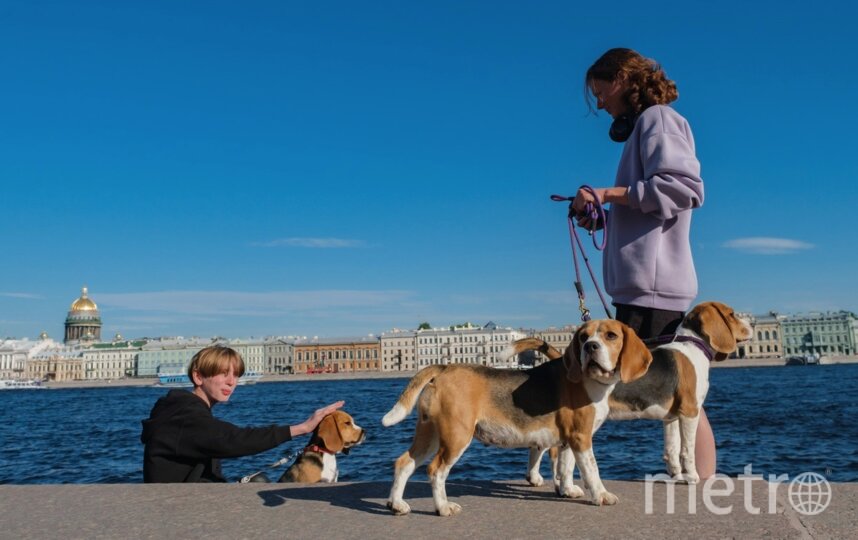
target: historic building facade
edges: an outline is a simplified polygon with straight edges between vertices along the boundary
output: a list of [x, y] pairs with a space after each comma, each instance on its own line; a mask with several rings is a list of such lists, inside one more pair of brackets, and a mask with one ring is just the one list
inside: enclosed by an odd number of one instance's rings
[[834, 356], [858, 354], [856, 347], [856, 329], [858, 322], [854, 313], [845, 311], [837, 312], [812, 313], [786, 317], [782, 323], [783, 333], [783, 344], [785, 355], [813, 355], [820, 356], [827, 355]]
[[38, 341], [10, 339], [0, 340], [0, 379], [12, 379], [31, 378], [27, 372], [27, 365], [30, 359], [44, 350], [54, 347], [60, 346], [51, 339], [44, 332]]
[[244, 362], [246, 374], [264, 374], [266, 369], [265, 345], [263, 341], [234, 339], [229, 341], [227, 345], [238, 353], [242, 358]]
[[527, 335], [522, 331], [499, 327], [490, 321], [483, 327], [469, 324], [442, 329], [422, 329], [417, 331], [416, 342], [416, 361], [418, 370], [433, 365], [462, 364], [470, 364], [494, 367], [518, 367], [518, 358], [514, 356], [507, 359], [501, 354], [514, 340], [523, 338]]
[[381, 370], [386, 372], [407, 371], [417, 371], [416, 345], [417, 331], [401, 330], [396, 329], [382, 334], [380, 338], [381, 358]]
[[783, 335], [783, 321], [787, 318], [774, 312], [764, 315], [757, 315], [741, 314], [750, 322], [752, 329], [752, 338], [746, 343], [739, 345], [736, 355], [740, 358], [750, 358], [748, 359], [779, 357], [784, 356]]
[[[534, 330], [532, 333], [533, 337], [539, 338], [563, 353], [570, 344], [577, 328], [575, 325], [569, 325], [558, 328], [556, 327], [551, 327], [541, 330]], [[524, 353], [519, 361], [524, 365], [539, 365], [548, 359], [545, 356], [537, 351], [533, 351], [532, 354]]]
[[136, 377], [154, 377], [165, 374], [178, 374], [185, 373], [192, 357], [203, 348], [217, 343], [209, 339], [191, 338], [187, 339], [179, 337], [175, 338], [162, 338], [150, 341], [143, 346], [137, 357], [137, 366]]
[[327, 338], [297, 339], [294, 344], [294, 373], [331, 372], [357, 372], [380, 371], [380, 342], [378, 338], [373, 336], [353, 338]]
[[267, 374], [290, 374], [294, 372], [294, 337], [288, 338], [272, 337], [266, 339], [264, 343], [265, 369]]
[[88, 296], [88, 288], [84, 286], [81, 292], [81, 296], [72, 303], [65, 322], [65, 334], [64, 343], [69, 344], [77, 343], [96, 342], [101, 341], [101, 333], [102, 323], [97, 306]]
[[137, 357], [142, 348], [146, 344], [145, 340], [132, 341], [123, 339], [120, 335], [116, 335], [113, 342], [92, 344], [89, 348], [82, 351], [81, 356], [84, 361], [84, 378], [88, 380], [113, 380], [134, 377], [136, 372]]

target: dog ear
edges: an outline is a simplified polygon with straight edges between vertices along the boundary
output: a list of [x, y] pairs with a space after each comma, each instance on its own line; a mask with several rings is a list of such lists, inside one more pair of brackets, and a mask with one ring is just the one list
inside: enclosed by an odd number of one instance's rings
[[344, 448], [344, 443], [334, 414], [330, 414], [321, 421], [317, 428], [317, 435], [322, 441], [325, 448], [334, 453], [340, 452]]
[[563, 356], [564, 365], [567, 371], [566, 376], [568, 381], [575, 383], [581, 382], [583, 376], [580, 358], [581, 348], [580, 337], [581, 327], [574, 334], [572, 342], [567, 348]]
[[686, 317], [685, 325], [705, 339], [715, 352], [715, 360], [724, 360], [736, 347], [736, 341], [719, 304], [712, 302], [705, 302], [695, 307]]
[[623, 337], [623, 347], [619, 356], [621, 382], [628, 383], [638, 379], [646, 373], [652, 361], [652, 354], [643, 342], [630, 327], [620, 322], [622, 327]]

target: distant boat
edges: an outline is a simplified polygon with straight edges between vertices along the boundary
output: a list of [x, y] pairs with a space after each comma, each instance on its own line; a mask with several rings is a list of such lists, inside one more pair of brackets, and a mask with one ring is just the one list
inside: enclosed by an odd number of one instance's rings
[[25, 380], [3, 379], [0, 382], [0, 390], [29, 389], [45, 389], [46, 387], [42, 385], [42, 382], [38, 380]]
[[[166, 387], [191, 387], [193, 385], [186, 373], [164, 373], [158, 375], [158, 385]], [[239, 379], [237, 384], [240, 385], [254, 384], [263, 378], [263, 374], [259, 372], [245, 372]]]

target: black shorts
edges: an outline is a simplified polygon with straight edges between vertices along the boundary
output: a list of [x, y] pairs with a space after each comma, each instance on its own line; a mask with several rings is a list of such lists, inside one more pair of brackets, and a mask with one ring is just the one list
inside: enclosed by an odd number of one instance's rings
[[684, 316], [684, 312], [676, 311], [670, 311], [625, 304], [613, 304], [616, 309], [616, 320], [624, 323], [632, 328], [642, 340], [662, 335], [675, 333]]

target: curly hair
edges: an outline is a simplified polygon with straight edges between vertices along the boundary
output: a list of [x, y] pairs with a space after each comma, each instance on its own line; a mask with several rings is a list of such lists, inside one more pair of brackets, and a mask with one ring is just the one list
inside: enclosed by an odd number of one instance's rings
[[586, 72], [585, 81], [585, 99], [591, 112], [593, 111], [592, 81], [597, 80], [613, 82], [619, 79], [624, 80], [626, 85], [625, 100], [632, 113], [638, 114], [650, 106], [658, 104], [668, 104], [679, 98], [675, 82], [667, 78], [666, 74], [656, 61], [644, 57], [635, 51], [627, 48], [613, 48], [604, 53]]

